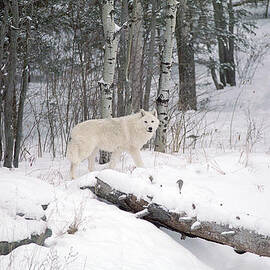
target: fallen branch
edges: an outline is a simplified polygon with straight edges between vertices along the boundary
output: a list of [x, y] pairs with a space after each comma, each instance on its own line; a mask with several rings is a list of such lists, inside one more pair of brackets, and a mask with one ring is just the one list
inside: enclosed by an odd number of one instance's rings
[[225, 225], [214, 223], [216, 222], [201, 221], [197, 220], [197, 217], [189, 217], [185, 212], [177, 213], [170, 211], [161, 205], [155, 203], [151, 203], [151, 197], [149, 197], [149, 201], [138, 199], [134, 194], [127, 194], [119, 190], [114, 189], [109, 185], [98, 178], [94, 186], [84, 186], [80, 189], [89, 189], [99, 197], [108, 201], [116, 205], [121, 209], [134, 213], [138, 213], [137, 217], [142, 218], [156, 225], [165, 227], [191, 237], [199, 237], [214, 242], [230, 246], [240, 253], [249, 252], [262, 256], [270, 257], [270, 237], [258, 234], [256, 231], [251, 231], [241, 228], [234, 228], [228, 225], [230, 224]]

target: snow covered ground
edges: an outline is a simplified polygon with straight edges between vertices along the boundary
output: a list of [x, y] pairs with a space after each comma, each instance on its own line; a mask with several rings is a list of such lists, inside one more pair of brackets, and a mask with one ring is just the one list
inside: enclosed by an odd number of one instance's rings
[[[0, 257], [0, 269], [52, 269], [96, 269], [179, 269], [180, 264], [183, 269], [244, 269], [248, 270], [267, 269], [270, 265], [270, 258], [264, 258], [251, 254], [238, 255], [230, 248], [198, 239], [192, 239], [180, 240], [180, 235], [164, 229], [160, 230], [153, 225], [143, 220], [136, 219], [133, 214], [123, 212], [116, 207], [100, 201], [88, 190], [81, 191], [79, 187], [93, 180], [94, 174], [109, 181], [116, 185], [120, 185], [122, 190], [131, 190], [141, 196], [151, 193], [160, 202], [177, 211], [177, 203], [186, 206], [186, 211], [194, 211], [191, 207], [191, 202], [196, 203], [199, 217], [227, 222], [235, 221], [237, 225], [242, 225], [269, 234], [269, 215], [267, 211], [270, 195], [270, 187], [268, 177], [270, 168], [270, 156], [265, 154], [251, 154], [253, 167], [246, 167], [239, 163], [239, 154], [226, 153], [216, 157], [216, 163], [220, 165], [221, 173], [204, 162], [195, 162], [188, 165], [183, 157], [152, 153], [147, 151], [142, 153], [148, 168], [142, 169], [134, 169], [130, 157], [124, 156], [116, 171], [106, 170], [104, 165], [99, 167], [98, 171], [88, 174], [86, 163], [82, 164], [79, 170], [80, 178], [75, 181], [67, 181], [68, 175], [68, 162], [64, 160], [56, 160], [52, 161], [48, 158], [39, 159], [30, 167], [26, 163], [19, 170], [9, 171], [5, 168], [0, 169], [1, 180], [16, 186], [19, 191], [27, 186], [24, 181], [32, 181], [31, 193], [27, 197], [37, 204], [44, 203], [44, 198], [51, 201], [46, 213], [48, 225], [53, 230], [53, 236], [46, 241], [46, 247], [40, 247], [33, 244], [17, 248], [9, 255]], [[179, 178], [183, 179], [184, 185], [180, 196], [175, 182]], [[236, 215], [241, 217], [241, 222], [237, 224]], [[8, 193], [1, 188], [1, 196]], [[41, 183], [33, 177], [43, 179]], [[22, 201], [20, 207], [27, 208]], [[153, 184], [149, 179], [150, 174], [153, 178]], [[17, 200], [17, 196], [13, 193], [13, 198]], [[219, 207], [222, 201], [223, 207]], [[17, 184], [20, 180], [22, 185]]]
[[[179, 234], [163, 229], [158, 229], [153, 225], [98, 199], [88, 190], [79, 190], [80, 186], [94, 181], [96, 175], [125, 191], [132, 191], [140, 197], [151, 194], [154, 200], [175, 211], [179, 210], [178, 205], [190, 215], [197, 215], [199, 220], [211, 220], [257, 231], [270, 236], [270, 218], [268, 206], [270, 205], [270, 103], [269, 88], [270, 54], [269, 50], [258, 67], [253, 81], [240, 87], [228, 88], [210, 93], [209, 113], [205, 115], [204, 143], [182, 154], [163, 154], [146, 151], [142, 153], [147, 168], [135, 168], [129, 156], [124, 154], [115, 171], [107, 170], [105, 165], [97, 167], [97, 171], [88, 174], [86, 161], [80, 165], [78, 171], [79, 178], [71, 182], [68, 175], [69, 163], [64, 159], [52, 159], [48, 156], [23, 162], [19, 169], [10, 171], [0, 167], [0, 240], [19, 240], [32, 233], [40, 230], [42, 216], [46, 213], [48, 225], [52, 230], [53, 236], [47, 239], [45, 248], [33, 244], [17, 248], [7, 256], [0, 256], [0, 270], [9, 269], [15, 270], [24, 269], [92, 269], [96, 270], [113, 269], [145, 269], [171, 269], [260, 270], [270, 269], [270, 258], [264, 258], [248, 253], [241, 255], [236, 254], [232, 248], [212, 243], [199, 239], [191, 239], [181, 240]], [[270, 28], [269, 20], [259, 20], [258, 42], [268, 38], [265, 34]], [[34, 217], [41, 222], [35, 225], [27, 223], [18, 225], [21, 219], [18, 213]], [[185, 182], [180, 196], [176, 181], [181, 179]], [[39, 206], [51, 202], [48, 208], [45, 212]], [[191, 207], [193, 203], [197, 206], [195, 210]]]

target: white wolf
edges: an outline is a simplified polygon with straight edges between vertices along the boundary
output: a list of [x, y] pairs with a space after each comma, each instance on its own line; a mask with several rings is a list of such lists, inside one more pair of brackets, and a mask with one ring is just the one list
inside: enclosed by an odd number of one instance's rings
[[114, 168], [122, 152], [129, 152], [133, 159], [136, 166], [143, 167], [143, 163], [141, 158], [140, 151], [142, 147], [154, 134], [159, 124], [156, 110], [149, 112], [140, 109], [140, 112], [132, 115], [116, 118], [94, 120], [90, 120], [80, 123], [74, 127], [71, 133], [71, 139], [68, 145], [67, 152], [67, 158], [71, 161], [70, 173], [73, 180], [75, 177], [75, 169], [81, 161], [88, 158], [88, 168], [91, 172], [94, 168], [95, 157], [99, 149], [113, 153], [112, 155], [109, 167]]

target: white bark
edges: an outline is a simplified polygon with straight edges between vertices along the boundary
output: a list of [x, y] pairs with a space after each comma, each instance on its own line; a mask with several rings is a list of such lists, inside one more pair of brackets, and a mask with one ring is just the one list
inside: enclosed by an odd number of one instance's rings
[[117, 49], [119, 39], [119, 35], [115, 35], [116, 29], [117, 31], [119, 27], [114, 23], [114, 0], [104, 0], [102, 8], [102, 18], [104, 31], [105, 41], [104, 69], [103, 70], [103, 79], [99, 82], [101, 90], [101, 114], [102, 118], [108, 118], [112, 117], [112, 104], [113, 92], [112, 87], [115, 69]]
[[157, 101], [156, 99], [157, 107], [158, 117], [160, 121], [159, 127], [157, 131], [155, 143], [155, 151], [165, 152], [167, 139], [166, 135], [168, 122], [168, 111], [169, 91], [171, 80], [172, 53], [174, 37], [175, 27], [176, 22], [177, 0], [166, 0], [166, 29], [164, 35], [164, 49], [162, 55], [160, 76], [158, 94]]
[[[102, 18], [105, 40], [105, 51], [104, 60], [103, 79], [99, 83], [101, 91], [101, 118], [112, 118], [112, 111], [113, 91], [112, 86], [114, 77], [116, 60], [117, 50], [119, 39], [119, 34], [120, 28], [115, 24], [114, 19], [114, 0], [104, 0], [102, 8]], [[109, 162], [110, 158], [110, 154], [104, 151], [100, 151], [100, 156], [99, 163], [102, 164]]]

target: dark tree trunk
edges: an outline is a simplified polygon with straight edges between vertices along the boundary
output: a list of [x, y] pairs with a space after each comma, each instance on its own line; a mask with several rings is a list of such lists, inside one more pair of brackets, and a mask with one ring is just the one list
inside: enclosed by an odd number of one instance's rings
[[232, 4], [232, 0], [229, 0], [228, 4], [229, 22], [229, 28], [228, 26], [229, 31], [228, 44], [229, 44], [228, 53], [228, 59], [229, 67], [227, 71], [227, 81], [231, 86], [235, 86], [236, 84], [236, 80], [235, 76], [236, 72], [235, 71], [234, 52], [234, 42], [235, 44], [234, 35], [234, 27], [235, 23], [234, 12]]
[[131, 19], [130, 17], [131, 23], [129, 27], [128, 41], [127, 48], [127, 53], [125, 63], [125, 113], [126, 115], [131, 114], [133, 110], [134, 98], [133, 93], [137, 93], [132, 90], [133, 89], [131, 83], [133, 77], [131, 73], [131, 66], [132, 62], [134, 59], [133, 54], [134, 56], [134, 49], [136, 38], [136, 33], [137, 27], [136, 25], [138, 21], [137, 12], [137, 10], [138, 0], [134, 0], [133, 2], [132, 0], [130, 7], [132, 8]]
[[141, 1], [137, 1], [136, 6], [134, 6], [134, 11], [132, 21], [134, 24], [132, 40], [131, 53], [130, 66], [129, 73], [129, 77], [131, 89], [132, 101], [132, 112], [136, 112], [140, 110], [141, 106], [142, 86], [141, 82], [142, 74], [141, 64], [143, 60], [143, 51], [144, 47], [143, 40], [143, 29], [142, 16], [143, 18], [142, 11], [143, 13]]
[[148, 55], [147, 74], [146, 83], [144, 96], [143, 105], [144, 110], [149, 111], [149, 103], [151, 88], [152, 79], [153, 75], [153, 64], [155, 47], [156, 27], [156, 14], [157, 4], [157, 0], [152, 0], [152, 10], [151, 29], [151, 34], [148, 51]]
[[229, 16], [228, 23], [226, 22], [225, 13], [222, 1], [213, 0], [214, 16], [215, 25], [217, 33], [218, 46], [220, 67], [220, 80], [223, 85], [229, 84], [232, 86], [236, 86], [235, 75], [234, 51], [234, 26], [235, 22], [232, 1], [228, 1], [228, 14]]
[[0, 88], [0, 162], [2, 161], [3, 155], [3, 140], [2, 125], [2, 102], [3, 102], [1, 90]]
[[16, 135], [14, 154], [14, 159], [13, 164], [15, 168], [18, 168], [19, 160], [19, 156], [20, 152], [22, 135], [23, 131], [22, 124], [23, 120], [24, 108], [25, 101], [28, 88], [28, 83], [30, 74], [29, 73], [29, 65], [28, 61], [29, 55], [29, 47], [30, 23], [28, 19], [27, 23], [26, 36], [25, 45], [25, 49], [23, 67], [22, 80], [20, 96], [18, 112], [17, 120]]
[[196, 92], [195, 66], [194, 52], [193, 45], [193, 38], [191, 37], [192, 29], [192, 9], [185, 0], [181, 0], [177, 13], [176, 28], [175, 35], [176, 33], [177, 47], [178, 57], [179, 79], [179, 110], [184, 111], [197, 109]]
[[213, 81], [217, 90], [225, 88], [224, 87], [219, 81], [216, 72], [216, 63], [212, 56], [212, 52], [211, 35], [209, 34], [209, 30], [208, 30], [210, 26], [208, 20], [208, 12], [209, 14], [208, 5], [208, 0], [204, 0], [206, 1], [199, 1], [199, 12], [200, 16], [198, 21], [200, 25], [199, 28], [201, 29], [201, 33], [204, 37], [206, 47], [209, 54], [209, 60], [208, 67], [210, 71]]
[[7, 27], [8, 17], [8, 8], [6, 5], [4, 8], [4, 12], [1, 24], [0, 33], [0, 161], [2, 161], [3, 153], [3, 139], [2, 126], [3, 106], [3, 102], [4, 88], [6, 84], [5, 80], [4, 82], [5, 75], [4, 77], [5, 70], [4, 65], [5, 67], [4, 58], [4, 44], [6, 36]]
[[265, 14], [265, 18], [268, 18], [269, 4], [270, 0], [267, 0]]
[[[127, 48], [127, 40], [126, 35], [127, 34], [123, 33], [120, 37], [120, 42], [119, 46], [120, 46], [119, 52], [118, 63], [118, 81], [117, 102], [117, 115], [118, 117], [126, 115], [125, 114], [125, 105], [124, 98], [126, 91], [126, 82], [125, 84], [126, 77], [125, 79], [126, 73], [125, 75], [126, 64], [127, 54], [126, 56]], [[128, 19], [128, 5], [127, 1], [122, 1], [121, 20], [121, 25], [123, 25]]]
[[213, 0], [214, 15], [215, 25], [217, 33], [218, 48], [219, 60], [220, 68], [219, 70], [220, 80], [223, 85], [226, 86], [226, 76], [225, 71], [227, 63], [226, 62], [226, 39], [224, 35], [225, 35], [226, 31], [226, 21], [224, 16], [224, 12], [223, 5], [221, 1]]
[[8, 84], [5, 93], [4, 112], [5, 146], [4, 163], [4, 167], [12, 168], [13, 153], [14, 143], [14, 137], [13, 114], [13, 101], [15, 90], [15, 83], [17, 56], [17, 35], [19, 19], [18, 10], [18, 4], [17, 0], [12, 0], [10, 9], [12, 17], [12, 26], [10, 26], [10, 34], [9, 55], [8, 78]]
[[[95, 186], [84, 186], [80, 189], [89, 189], [99, 197], [108, 201], [120, 207], [122, 209], [134, 213], [137, 218], [142, 218], [158, 226], [160, 226], [179, 232], [184, 236], [199, 237], [206, 240], [230, 246], [234, 248], [238, 252], [250, 252], [262, 256], [270, 257], [270, 237], [265, 235], [259, 235], [256, 231], [252, 231], [242, 228], [235, 228], [228, 224], [221, 224], [211, 221], [198, 221], [196, 216], [194, 217], [188, 217], [184, 211], [180, 213], [167, 210], [165, 207], [156, 203], [151, 203], [151, 195], [147, 201], [139, 198], [132, 194], [128, 194], [120, 190], [115, 189], [100, 179], [98, 177]], [[180, 206], [179, 204], [179, 210], [181, 210]]]
[[215, 85], [216, 89], [219, 90], [224, 88], [224, 86], [223, 85], [219, 83], [216, 72], [215, 63], [214, 59], [210, 57], [209, 62], [209, 66], [211, 74], [211, 76]]

